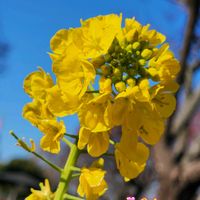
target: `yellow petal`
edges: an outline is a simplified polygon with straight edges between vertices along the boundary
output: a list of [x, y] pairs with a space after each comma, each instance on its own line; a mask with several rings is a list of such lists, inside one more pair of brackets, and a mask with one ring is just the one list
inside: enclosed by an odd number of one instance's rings
[[44, 99], [46, 95], [46, 89], [51, 88], [53, 85], [53, 81], [51, 77], [48, 73], [45, 73], [45, 72], [40, 66], [39, 71], [37, 71], [32, 73], [27, 76], [24, 81], [24, 89], [25, 91], [30, 97], [40, 99]]
[[159, 115], [150, 105], [151, 104], [144, 104], [140, 103], [137, 107], [138, 109], [138, 113], [139, 111], [141, 112], [140, 119], [140, 127], [138, 131], [139, 136], [147, 143], [152, 145], [156, 144], [159, 140], [164, 131], [164, 121]]
[[81, 128], [79, 132], [78, 149], [79, 148], [80, 149], [84, 149], [84, 148], [88, 143], [91, 133], [91, 131], [89, 131], [89, 130], [82, 127]]
[[40, 143], [41, 148], [45, 151], [47, 151], [53, 153], [59, 153], [60, 151], [60, 141], [66, 132], [66, 129], [63, 121], [58, 122], [54, 120], [49, 120], [47, 121], [41, 121], [40, 125], [39, 123], [39, 128], [44, 134], [44, 135], [41, 140]]
[[153, 100], [155, 108], [160, 114], [163, 118], [167, 118], [174, 112], [176, 105], [176, 100], [174, 96], [170, 94], [159, 94], [161, 95], [157, 95]]
[[66, 94], [62, 93], [62, 92], [57, 85], [56, 85], [49, 90], [48, 91], [47, 100], [47, 104], [49, 109], [54, 115], [59, 117], [63, 117], [67, 115], [74, 114], [77, 110], [80, 105], [80, 102], [77, 96], [72, 95], [69, 93], [70, 94], [64, 93]]
[[109, 133], [107, 132], [102, 132], [98, 133], [91, 133], [88, 143], [87, 149], [89, 154], [93, 157], [98, 157], [103, 154], [108, 150], [109, 144]]

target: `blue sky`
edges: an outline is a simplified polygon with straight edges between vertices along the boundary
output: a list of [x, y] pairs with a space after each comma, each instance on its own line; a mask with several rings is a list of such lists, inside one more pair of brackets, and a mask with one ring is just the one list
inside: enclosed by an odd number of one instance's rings
[[[33, 138], [38, 142], [41, 135], [37, 129], [31, 126], [31, 124], [21, 117], [21, 112], [24, 105], [31, 100], [23, 91], [23, 80], [27, 74], [37, 69], [36, 66], [42, 66], [46, 71], [51, 72], [51, 62], [47, 52], [50, 52], [49, 43], [50, 39], [56, 31], [62, 28], [77, 27], [81, 18], [86, 19], [90, 17], [112, 13], [122, 13], [124, 17], [134, 17], [143, 24], [150, 23], [152, 28], [154, 28], [166, 35], [173, 51], [178, 55], [186, 21], [186, 13], [183, 7], [172, 2], [172, 0], [80, 0], [19, 0], [15, 1], [11, 0], [0, 0], [0, 39], [9, 43], [11, 50], [7, 59], [7, 70], [2, 74], [0, 74], [0, 118], [3, 123], [3, 126], [0, 131], [0, 160], [7, 161], [16, 157], [25, 157], [29, 155], [15, 145], [15, 141], [8, 133], [12, 128], [20, 137]], [[67, 132], [74, 132], [77, 128], [77, 121], [76, 117], [70, 117], [66, 119]]]

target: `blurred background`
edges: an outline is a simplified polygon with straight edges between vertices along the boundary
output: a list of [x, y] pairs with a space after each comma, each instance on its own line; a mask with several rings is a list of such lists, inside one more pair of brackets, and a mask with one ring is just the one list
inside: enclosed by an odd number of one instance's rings
[[[181, 87], [177, 95], [178, 101], [176, 111], [166, 124], [166, 133], [161, 140], [152, 150], [151, 157], [144, 172], [136, 179], [130, 182], [124, 183], [122, 179], [118, 174], [111, 158], [104, 158], [108, 161], [106, 167], [109, 171], [107, 179], [110, 184], [110, 188], [102, 199], [107, 200], [125, 200], [127, 196], [134, 196], [138, 199], [144, 196], [152, 200], [155, 196], [159, 200], [200, 200], [200, 27], [199, 12], [200, 0], [81, 0], [33, 0], [0, 0], [0, 116], [0, 200], [7, 200], [24, 199], [30, 192], [29, 187], [38, 188], [38, 183], [48, 176], [53, 189], [57, 186], [58, 174], [19, 147], [15, 145], [15, 140], [8, 134], [11, 129], [19, 136], [27, 141], [32, 137], [38, 145], [41, 133], [21, 117], [22, 107], [30, 100], [23, 90], [23, 79], [31, 72], [37, 70], [37, 66], [42, 66], [47, 72], [51, 73], [51, 62], [47, 52], [50, 52], [49, 41], [56, 31], [62, 28], [76, 27], [80, 25], [79, 20], [99, 15], [114, 13], [123, 13], [123, 18], [134, 17], [144, 25], [150, 23], [152, 28], [166, 35], [172, 50], [180, 61], [182, 68], [178, 78]], [[77, 115], [65, 119], [68, 133], [77, 133], [78, 129]], [[63, 146], [63, 152], [57, 156], [51, 156], [45, 152], [45, 156], [62, 166], [67, 157], [68, 150]], [[80, 165], [92, 162], [90, 158], [83, 156], [79, 161]], [[72, 194], [75, 190], [76, 180], [71, 186]]]

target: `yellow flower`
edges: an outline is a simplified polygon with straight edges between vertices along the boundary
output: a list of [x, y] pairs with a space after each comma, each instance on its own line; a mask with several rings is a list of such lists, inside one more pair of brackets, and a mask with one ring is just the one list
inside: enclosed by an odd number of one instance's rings
[[84, 104], [79, 110], [78, 114], [81, 126], [82, 127], [86, 128], [93, 132], [103, 132], [107, 131], [111, 128], [109, 123], [108, 116], [108, 110], [107, 110], [109, 102], [110, 96], [110, 94], [109, 93], [105, 93], [95, 97], [89, 101], [90, 102]]
[[42, 190], [36, 190], [32, 188], [31, 189], [32, 195], [31, 193], [28, 197], [27, 196], [25, 200], [52, 200], [54, 199], [54, 195], [51, 190], [49, 182], [46, 178], [45, 181], [44, 185], [43, 183], [40, 183], [40, 189]]
[[[131, 88], [127, 88], [126, 91], [122, 92], [118, 94], [114, 101], [108, 108], [108, 115], [111, 122], [112, 126], [121, 125], [128, 129], [133, 130], [138, 133], [141, 138], [147, 143], [152, 145], [156, 144], [159, 140], [164, 131], [164, 120], [163, 116], [158, 112], [162, 109], [158, 110], [160, 105], [154, 104], [155, 98], [151, 100], [147, 82], [144, 79], [144, 83], [140, 84]], [[159, 107], [156, 110], [155, 107]], [[172, 110], [168, 111], [172, 113]], [[173, 104], [169, 106], [173, 106]]]
[[[123, 33], [119, 34], [118, 38], [123, 41], [125, 39], [130, 42], [132, 42], [136, 40], [141, 41], [148, 41], [151, 47], [156, 46], [164, 42], [165, 40], [165, 36], [160, 33], [155, 31], [156, 30], [148, 30], [150, 26], [149, 24], [145, 26], [142, 26], [139, 22], [135, 20], [135, 18], [129, 18], [125, 20], [125, 26], [122, 30], [122, 32]], [[136, 45], [135, 45], [136, 48], [140, 46]]]
[[[151, 88], [152, 91], [151, 100], [152, 98], [151, 103], [152, 105], [155, 109], [160, 115], [162, 118], [166, 118], [170, 117], [170, 115], [174, 112], [176, 105], [176, 100], [172, 91], [173, 91], [173, 88], [170, 89], [170, 91], [168, 87], [169, 85], [164, 85], [158, 84]], [[177, 87], [175, 84], [173, 87]], [[174, 88], [175, 90], [177, 89], [175, 88]]]
[[53, 85], [53, 81], [50, 75], [44, 71], [41, 67], [39, 67], [39, 71], [34, 72], [30, 74], [25, 78], [24, 83], [24, 89], [25, 91], [30, 97], [40, 99], [45, 99], [46, 95], [46, 91], [47, 89], [52, 87]]
[[137, 107], [140, 103], [141, 102], [148, 102], [150, 99], [150, 97], [148, 89], [149, 85], [147, 81], [143, 80], [139, 85], [140, 86], [129, 87], [124, 91], [118, 94], [112, 102], [108, 107], [108, 115], [109, 119], [111, 122], [112, 126], [116, 126], [120, 125], [127, 126], [128, 128], [136, 130], [139, 126], [139, 122], [141, 114], [139, 109], [137, 109]]
[[82, 127], [79, 132], [78, 148], [80, 149], [84, 149], [87, 144], [87, 150], [89, 154], [93, 157], [98, 157], [107, 152], [109, 145], [109, 132], [105, 131], [106, 132], [91, 132], [91, 131], [87, 129]]
[[43, 102], [42, 104], [42, 102], [37, 100], [33, 100], [32, 102], [25, 105], [23, 109], [23, 113], [22, 114], [24, 118], [31, 122], [31, 124], [37, 127], [41, 120], [50, 120], [55, 119], [55, 118], [51, 112], [49, 110], [47, 106], [48, 105]]
[[175, 79], [177, 75], [180, 70], [180, 66], [179, 62], [175, 59], [173, 54], [169, 49], [168, 51], [169, 46], [166, 42], [161, 48], [157, 50], [154, 57], [150, 60], [149, 64], [150, 68], [148, 69], [154, 69], [157, 71], [157, 75], [160, 81], [163, 82], [167, 82]]
[[128, 129], [125, 127], [123, 127], [121, 139], [119, 143], [115, 145], [115, 157], [118, 170], [119, 168], [120, 173], [123, 177], [128, 179], [132, 179], [138, 176], [144, 169], [146, 165], [146, 162], [149, 156], [149, 151], [147, 147], [143, 144], [137, 142], [137, 133], [133, 131], [135, 130]]
[[146, 102], [150, 101], [150, 95], [149, 91], [150, 85], [148, 79], [143, 79], [139, 82], [138, 86], [136, 86], [132, 87], [131, 92], [132, 98], [133, 98], [140, 102]]
[[68, 29], [70, 30], [64, 29], [60, 29], [62, 30], [57, 31], [55, 35], [51, 38], [50, 45], [51, 48], [55, 55], [60, 56], [65, 53], [65, 51], [70, 45], [73, 41], [72, 32], [73, 34], [74, 29]]
[[84, 21], [81, 20], [82, 27], [80, 35], [79, 33], [75, 39], [75, 42], [87, 58], [94, 58], [99, 56], [100, 55], [106, 54], [116, 35], [120, 32], [122, 16], [121, 15], [119, 16], [115, 14], [109, 14], [111, 15], [99, 16], [88, 19]]
[[162, 119], [157, 111], [153, 108], [152, 107], [150, 103], [138, 103], [136, 107], [138, 115], [137, 117], [139, 118], [138, 123], [138, 127], [139, 125], [138, 131], [137, 131], [140, 137], [147, 143], [153, 145], [157, 143], [160, 139], [160, 138], [164, 131], [165, 122], [164, 119]]
[[93, 66], [89, 61], [85, 59], [81, 59], [78, 53], [77, 52], [78, 50], [74, 44], [72, 43], [65, 51], [63, 54], [59, 55], [55, 54], [51, 54], [51, 56], [53, 63], [53, 72], [56, 74], [57, 82], [61, 90], [68, 95], [77, 95], [78, 97], [82, 97], [86, 91], [89, 84], [94, 81], [95, 75], [95, 71]]
[[98, 55], [105, 54], [110, 46], [116, 34], [120, 29], [121, 17], [114, 15], [110, 15], [106, 16], [101, 16], [84, 21], [82, 21], [82, 27], [74, 29], [66, 30], [59, 30], [51, 40], [51, 47], [54, 54], [50, 54], [53, 62], [53, 70], [56, 75], [57, 81], [59, 87], [69, 100], [76, 96], [80, 98], [84, 95], [87, 89], [89, 84], [94, 81], [95, 75], [95, 71], [92, 62], [89, 62], [89, 59], [98, 57]]
[[[53, 37], [50, 44], [53, 52], [49, 54], [52, 60], [52, 68], [56, 78], [56, 84], [53, 84], [52, 78], [41, 69], [31, 74], [25, 79], [24, 88], [30, 97], [34, 98], [33, 102], [26, 105], [23, 111], [23, 116], [27, 119], [44, 134], [40, 142], [41, 148], [45, 151], [57, 154], [60, 150], [60, 141], [66, 132], [66, 129], [63, 121], [57, 121], [55, 117], [63, 117], [73, 114], [78, 114], [80, 124], [79, 139], [77, 145], [78, 149], [82, 150], [86, 148], [89, 154], [93, 157], [97, 157], [106, 153], [109, 147], [109, 135], [113, 127], [121, 125], [122, 133], [119, 143], [114, 144], [115, 149], [114, 152], [117, 168], [125, 180], [135, 178], [144, 170], [149, 154], [149, 150], [145, 144], [155, 145], [158, 142], [164, 131], [165, 121], [174, 111], [176, 104], [174, 94], [178, 89], [178, 85], [175, 81], [180, 68], [179, 62], [175, 59], [173, 54], [169, 49], [169, 45], [165, 43], [161, 46], [165, 40], [165, 36], [154, 30], [149, 30], [150, 24], [143, 26], [134, 19], [125, 19], [125, 27], [121, 27], [122, 15], [110, 14], [112, 15], [99, 16], [85, 20], [81, 20], [81, 26], [77, 28], [63, 29], [57, 32]], [[82, 168], [79, 180], [78, 193], [83, 197], [89, 200], [94, 200], [99, 198], [107, 190], [107, 185], [104, 179], [106, 173], [102, 168], [103, 162], [101, 159], [88, 168]], [[29, 150], [29, 146], [23, 147]]]
[[48, 90], [47, 98], [46, 99], [49, 110], [56, 116], [59, 117], [63, 117], [70, 114], [74, 114], [78, 109], [80, 105], [80, 101], [78, 97], [78, 96], [69, 93], [67, 96], [58, 86], [59, 85], [55, 85], [55, 86]]
[[112, 80], [110, 78], [106, 78], [102, 77], [99, 81], [100, 94], [101, 93], [111, 93], [112, 91]]
[[96, 200], [101, 196], [104, 194], [107, 189], [107, 184], [105, 180], [104, 181], [105, 173], [106, 173], [102, 168], [104, 161], [102, 158], [92, 164], [91, 167], [87, 168], [82, 168], [81, 170], [81, 174], [79, 180], [79, 184], [78, 189], [77, 191], [79, 195], [83, 197], [85, 196], [87, 200]]
[[60, 141], [66, 132], [66, 129], [63, 121], [58, 122], [55, 120], [43, 120], [45, 121], [41, 121], [39, 125], [39, 129], [44, 133], [44, 135], [40, 141], [40, 145], [43, 150], [46, 151], [53, 153], [59, 153], [60, 151]]

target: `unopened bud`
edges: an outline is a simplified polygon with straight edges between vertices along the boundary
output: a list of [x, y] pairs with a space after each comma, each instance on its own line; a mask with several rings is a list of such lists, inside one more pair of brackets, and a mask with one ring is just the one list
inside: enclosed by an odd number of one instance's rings
[[18, 138], [18, 142], [17, 145], [21, 147], [25, 150], [29, 152], [34, 152], [36, 147], [35, 148], [35, 144], [33, 140], [31, 138], [30, 140], [31, 146], [28, 146], [23, 140], [19, 139]]
[[132, 45], [130, 44], [126, 47], [126, 51], [131, 52], [132, 50]]
[[114, 68], [113, 73], [115, 76], [121, 76], [121, 72], [119, 68]]
[[119, 92], [123, 92], [126, 88], [126, 84], [123, 82], [121, 81], [115, 84], [116, 91], [117, 90]]
[[140, 47], [140, 43], [139, 42], [135, 42], [132, 44], [132, 48], [135, 50], [139, 49]]
[[115, 48], [115, 52], [120, 52], [121, 51], [121, 47], [118, 45], [116, 45]]
[[112, 59], [110, 55], [108, 54], [107, 54], [104, 56], [105, 62], [110, 62]]
[[134, 87], [136, 83], [136, 80], [132, 78], [128, 78], [126, 81], [127, 83], [130, 87]]
[[149, 59], [151, 57], [152, 53], [152, 51], [148, 49], [144, 49], [141, 54], [142, 57], [146, 59]]
[[138, 62], [139, 64], [143, 66], [146, 65], [146, 60], [144, 59], [140, 59]]
[[102, 77], [99, 82], [100, 93], [104, 93], [109, 92], [111, 93], [112, 89], [112, 82], [110, 78], [106, 78]]
[[140, 55], [140, 51], [136, 51], [136, 55], [139, 56]]

